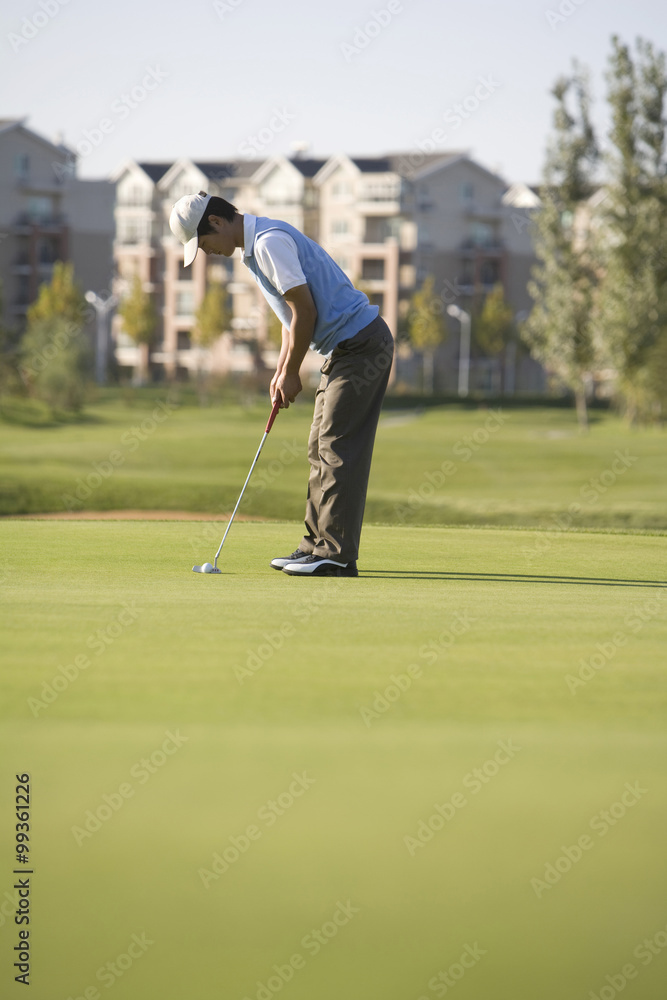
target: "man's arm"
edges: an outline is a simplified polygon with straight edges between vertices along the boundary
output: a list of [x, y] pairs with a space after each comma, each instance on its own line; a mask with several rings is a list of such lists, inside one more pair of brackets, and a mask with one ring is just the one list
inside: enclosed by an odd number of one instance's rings
[[288, 328], [282, 326], [281, 331], [281, 348], [276, 368], [276, 371], [271, 381], [270, 388], [270, 397], [273, 402], [276, 397], [275, 388], [275, 384], [282, 373], [283, 367], [287, 354], [289, 346], [289, 337], [290, 333]]
[[[277, 376], [272, 382], [273, 392], [272, 399], [280, 399], [280, 408], [288, 408], [302, 389], [299, 371], [312, 339], [318, 311], [307, 283], [290, 288], [283, 296], [289, 305], [292, 313], [292, 318], [289, 331], [283, 330], [283, 346], [281, 353]], [[283, 356], [286, 339], [287, 349]]]

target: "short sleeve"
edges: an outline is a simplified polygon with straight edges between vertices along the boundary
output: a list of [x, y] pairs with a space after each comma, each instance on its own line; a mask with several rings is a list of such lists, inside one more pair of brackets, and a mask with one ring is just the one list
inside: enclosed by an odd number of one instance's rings
[[287, 232], [275, 230], [260, 235], [255, 242], [254, 255], [262, 271], [278, 291], [282, 295], [291, 288], [307, 283], [300, 263], [296, 244], [294, 240]]

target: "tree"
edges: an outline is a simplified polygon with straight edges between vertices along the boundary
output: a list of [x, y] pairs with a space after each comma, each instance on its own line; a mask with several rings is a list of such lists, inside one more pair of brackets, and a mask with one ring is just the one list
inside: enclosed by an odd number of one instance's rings
[[145, 383], [148, 379], [149, 349], [153, 339], [158, 319], [156, 310], [151, 295], [144, 290], [142, 282], [139, 276], [135, 273], [129, 293], [121, 302], [118, 311], [122, 319], [125, 332], [139, 346], [139, 358], [135, 374], [135, 382], [140, 385]]
[[443, 301], [434, 293], [434, 279], [432, 275], [428, 275], [418, 290], [412, 296], [408, 313], [408, 329], [410, 340], [414, 348], [422, 353], [423, 361], [423, 387], [432, 394], [434, 390], [434, 357], [436, 349], [446, 339], [447, 331], [443, 316]]
[[82, 326], [68, 319], [51, 317], [31, 320], [21, 343], [20, 374], [29, 394], [48, 404], [52, 411], [79, 412], [82, 408], [85, 396], [86, 382], [90, 364], [90, 354]]
[[28, 325], [44, 320], [48, 322], [57, 319], [83, 326], [87, 313], [87, 306], [83, 292], [74, 277], [74, 268], [71, 262], [55, 261], [51, 281], [40, 285], [37, 299], [27, 310]]
[[192, 342], [197, 346], [197, 384], [202, 406], [205, 401], [202, 367], [202, 354], [204, 349], [208, 349], [229, 326], [231, 321], [231, 311], [229, 307], [227, 289], [219, 282], [211, 282], [208, 287], [203, 299], [195, 313], [195, 325], [192, 330], [191, 334]]
[[[587, 428], [586, 379], [596, 357], [592, 313], [597, 277], [596, 264], [589, 240], [580, 238], [575, 221], [593, 188], [593, 172], [598, 159], [598, 149], [589, 114], [588, 82], [585, 75], [575, 63], [572, 76], [559, 79], [551, 92], [557, 101], [554, 117], [555, 136], [550, 141], [545, 168], [541, 210], [536, 218], [535, 251], [538, 262], [533, 268], [528, 290], [535, 303], [522, 333], [534, 356], [574, 392], [579, 423], [582, 429]], [[574, 98], [574, 108], [570, 111], [568, 104], [570, 95]]]
[[505, 299], [502, 283], [497, 283], [486, 297], [482, 310], [475, 325], [475, 338], [479, 346], [486, 355], [497, 358], [503, 351], [507, 351], [512, 341], [516, 341], [516, 331], [513, 309]]
[[608, 160], [610, 178], [599, 237], [602, 272], [598, 318], [599, 335], [608, 359], [618, 374], [618, 387], [630, 421], [661, 409], [660, 397], [665, 394], [650, 369], [664, 358], [664, 340], [667, 323], [667, 256], [662, 247], [667, 226], [667, 169], [665, 119], [665, 99], [667, 92], [667, 76], [664, 53], [657, 53], [649, 42], [638, 39], [636, 57], [615, 35], [612, 39], [613, 49], [607, 76], [612, 123], [610, 136], [612, 147]]

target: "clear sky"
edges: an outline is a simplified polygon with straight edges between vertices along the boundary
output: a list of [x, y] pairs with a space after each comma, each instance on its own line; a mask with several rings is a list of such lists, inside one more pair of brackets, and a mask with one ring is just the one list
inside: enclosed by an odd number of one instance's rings
[[311, 155], [324, 157], [336, 152], [371, 155], [432, 145], [437, 150], [463, 149], [510, 181], [539, 181], [553, 103], [548, 91], [559, 74], [569, 71], [573, 57], [591, 68], [596, 120], [604, 130], [605, 69], [614, 32], [630, 43], [640, 35], [667, 49], [667, 5], [664, 0], [433, 0], [133, 0], [11, 0], [0, 15], [0, 117], [27, 117], [28, 126], [52, 139], [60, 132], [68, 144], [84, 153], [79, 164], [80, 177], [106, 177], [127, 158], [172, 161], [183, 156], [204, 160], [289, 153], [293, 142], [309, 142]]

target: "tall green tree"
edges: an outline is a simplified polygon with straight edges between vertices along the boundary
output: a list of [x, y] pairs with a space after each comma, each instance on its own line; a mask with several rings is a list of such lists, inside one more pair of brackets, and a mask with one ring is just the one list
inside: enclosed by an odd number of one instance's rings
[[122, 299], [117, 312], [122, 318], [124, 330], [139, 348], [135, 380], [137, 384], [145, 384], [148, 379], [149, 367], [149, 352], [157, 327], [158, 317], [153, 300], [149, 293], [145, 291], [139, 275], [135, 273], [128, 295]]
[[574, 392], [579, 423], [582, 429], [587, 428], [586, 379], [596, 358], [592, 312], [597, 279], [596, 261], [589, 240], [582, 239], [575, 222], [593, 189], [594, 174], [599, 154], [591, 120], [588, 82], [585, 74], [575, 63], [572, 75], [558, 80], [552, 91], [556, 104], [553, 123], [554, 133], [549, 143], [541, 195], [542, 207], [537, 215], [534, 245], [537, 261], [528, 287], [534, 306], [523, 329], [524, 338], [536, 358]]
[[90, 362], [90, 353], [83, 330], [88, 309], [82, 289], [75, 278], [73, 263], [58, 261], [54, 265], [51, 280], [40, 285], [37, 298], [28, 309], [26, 330], [21, 340], [19, 352], [19, 373], [28, 394], [43, 401], [54, 411], [78, 412], [83, 405]]
[[609, 182], [599, 234], [599, 251], [602, 263], [602, 276], [598, 314], [598, 329], [608, 360], [618, 373], [618, 387], [630, 420], [649, 416], [657, 410], [664, 416], [660, 378], [655, 378], [652, 370], [664, 356], [667, 321], [667, 255], [663, 249], [667, 227], [667, 173], [665, 105], [667, 86], [665, 53], [656, 51], [650, 42], [638, 39], [636, 55], [614, 35], [607, 79], [612, 123], [610, 135], [611, 149], [608, 159]]
[[443, 302], [435, 293], [433, 275], [428, 275], [420, 287], [412, 296], [408, 313], [408, 330], [410, 341], [413, 347], [423, 355], [423, 380], [424, 390], [432, 394], [434, 390], [435, 371], [434, 360], [436, 349], [446, 339], [447, 329], [443, 316]]
[[195, 324], [191, 333], [192, 342], [197, 347], [197, 386], [201, 404], [206, 403], [206, 394], [203, 376], [203, 351], [211, 347], [214, 343], [231, 324], [231, 310], [229, 304], [229, 297], [226, 289], [221, 282], [211, 282], [208, 287], [201, 303], [195, 313]]
[[89, 347], [81, 324], [61, 317], [32, 319], [21, 342], [19, 371], [29, 395], [46, 403], [53, 412], [79, 412], [83, 407], [91, 360]]
[[510, 304], [506, 300], [502, 283], [497, 283], [486, 296], [481, 312], [474, 325], [475, 339], [483, 352], [490, 357], [499, 358], [501, 354], [508, 352], [511, 344], [516, 342], [517, 333], [514, 318], [514, 312]]
[[35, 302], [27, 309], [27, 318], [28, 326], [34, 322], [58, 319], [78, 325], [83, 325], [86, 316], [87, 306], [82, 289], [74, 277], [74, 268], [71, 262], [55, 261], [50, 282], [41, 284]]

